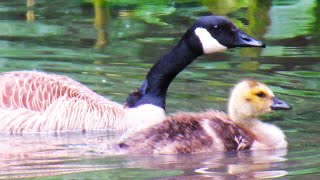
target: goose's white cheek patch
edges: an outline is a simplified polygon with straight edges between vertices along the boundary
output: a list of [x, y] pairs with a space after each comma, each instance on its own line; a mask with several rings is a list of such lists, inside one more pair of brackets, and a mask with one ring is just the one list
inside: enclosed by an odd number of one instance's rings
[[221, 44], [214, 38], [211, 35], [205, 28], [196, 28], [195, 31], [195, 33], [198, 37], [202, 45], [203, 50], [205, 54], [209, 54], [225, 50], [227, 47]]

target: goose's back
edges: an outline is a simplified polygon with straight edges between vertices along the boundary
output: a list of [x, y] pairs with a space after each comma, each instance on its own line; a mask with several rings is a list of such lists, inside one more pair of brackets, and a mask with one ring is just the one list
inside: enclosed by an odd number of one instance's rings
[[42, 72], [32, 71], [13, 71], [15, 72], [2, 73], [0, 76], [0, 99], [1, 97], [0, 106], [2, 108], [24, 108], [36, 111], [45, 111], [48, 106], [53, 102], [58, 99], [62, 97], [74, 98], [81, 99], [88, 101], [105, 101], [103, 102], [116, 105], [117, 103], [106, 99], [99, 95], [80, 83], [72, 79], [65, 76], [58, 75], [52, 74], [47, 74]]

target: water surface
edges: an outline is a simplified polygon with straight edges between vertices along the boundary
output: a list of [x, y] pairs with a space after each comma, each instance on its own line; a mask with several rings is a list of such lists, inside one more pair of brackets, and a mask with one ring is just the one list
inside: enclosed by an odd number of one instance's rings
[[212, 55], [202, 56], [179, 75], [170, 87], [167, 100], [168, 113], [179, 110], [198, 111], [208, 108], [225, 110], [229, 89], [240, 79], [250, 77], [269, 84], [276, 95], [293, 105], [294, 109], [289, 112], [277, 112], [261, 118], [275, 124], [283, 129], [289, 141], [289, 151], [261, 152], [236, 152], [183, 155], [134, 155], [112, 154], [108, 144], [120, 135], [115, 132], [89, 132], [85, 134], [78, 132], [55, 134], [32, 134], [16, 135], [0, 134], [0, 179], [36, 177], [46, 179], [121, 179], [184, 178], [251, 179], [255, 178], [308, 179], [316, 179], [320, 174], [320, 140], [319, 136], [320, 112], [319, 106], [320, 94], [320, 32], [318, 27], [320, 20], [320, 3], [315, 0], [305, 1], [301, 0], [285, 1], [234, 0], [224, 1], [191, 0], [171, 2], [166, 0], [157, 2], [139, 1], [106, 1], [98, 0], [44, 1], [2, 0], [0, 4], [0, 71], [27, 70], [35, 70], [66, 75], [81, 82], [105, 97], [121, 103], [131, 91], [140, 86], [151, 65], [174, 45], [194, 20], [203, 15], [214, 13], [228, 17], [239, 27], [253, 36], [264, 40], [268, 46], [264, 49], [234, 49]]

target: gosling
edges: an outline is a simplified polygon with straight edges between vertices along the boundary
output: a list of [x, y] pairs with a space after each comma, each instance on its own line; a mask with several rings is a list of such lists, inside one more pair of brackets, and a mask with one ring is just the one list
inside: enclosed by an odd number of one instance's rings
[[288, 110], [293, 109], [286, 102], [276, 97], [267, 85], [250, 79], [246, 79], [241, 81], [235, 86], [231, 92], [228, 105], [228, 115], [220, 111], [210, 109], [206, 111], [198, 113], [179, 112], [168, 117], [163, 121], [145, 129], [134, 131], [129, 131], [123, 135], [120, 141], [117, 145], [123, 150], [131, 152], [140, 153], [172, 154], [191, 153], [251, 149], [252, 150], [268, 150], [286, 148], [287, 142], [284, 134], [281, 129], [274, 125], [260, 121], [257, 116], [268, 113], [274, 110]]

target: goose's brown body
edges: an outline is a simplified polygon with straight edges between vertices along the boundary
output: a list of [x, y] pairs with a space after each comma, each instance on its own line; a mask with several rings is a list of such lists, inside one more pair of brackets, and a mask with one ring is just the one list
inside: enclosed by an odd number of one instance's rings
[[77, 130], [100, 129], [110, 128], [121, 129], [121, 121], [124, 117], [124, 108], [119, 104], [111, 101], [95, 93], [82, 84], [64, 76], [32, 71], [19, 71], [15, 72], [2, 73], [0, 76], [0, 131], [21, 132], [59, 131], [64, 130]]
[[164, 121], [153, 126], [145, 130], [128, 135], [126, 135], [118, 145], [122, 149], [134, 152], [153, 153], [183, 153], [206, 152], [216, 151], [235, 150], [250, 149], [254, 139], [251, 134], [235, 124], [233, 122], [225, 113], [214, 110], [209, 110], [201, 113], [178, 113], [169, 117]]

